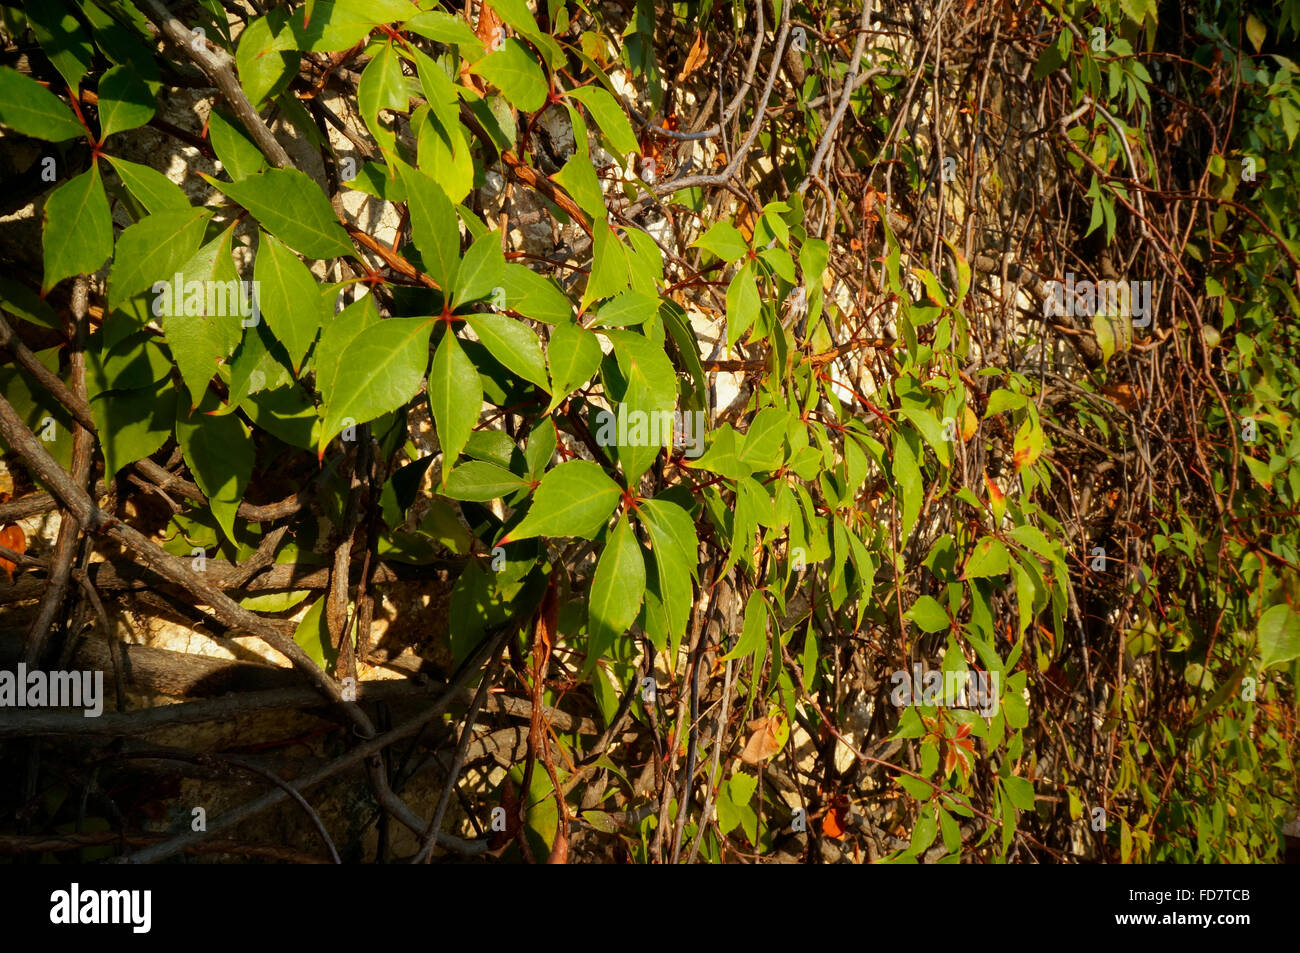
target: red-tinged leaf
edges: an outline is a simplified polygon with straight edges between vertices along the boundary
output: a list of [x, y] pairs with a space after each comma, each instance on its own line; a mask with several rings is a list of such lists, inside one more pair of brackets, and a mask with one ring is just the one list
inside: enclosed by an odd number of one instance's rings
[[[26, 553], [26, 538], [23, 529], [15, 524], [9, 524], [0, 530], [0, 544], [8, 549], [20, 554]], [[17, 563], [0, 556], [0, 570], [6, 574], [8, 581], [12, 584], [14, 571], [17, 567]]]

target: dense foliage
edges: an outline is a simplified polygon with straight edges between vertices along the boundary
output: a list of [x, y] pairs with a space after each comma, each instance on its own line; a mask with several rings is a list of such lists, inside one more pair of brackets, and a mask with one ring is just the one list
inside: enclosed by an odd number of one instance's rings
[[[381, 0], [42, 0], [5, 11], [0, 113], [11, 212], [39, 222], [39, 239], [3, 243], [0, 424], [16, 494], [1, 504], [4, 622], [28, 665], [65, 666], [82, 637], [121, 641], [112, 617], [145, 589], [218, 636], [258, 635], [298, 668], [336, 720], [293, 783], [303, 791], [363, 764], [380, 846], [344, 850], [352, 858], [484, 855], [531, 860], [1249, 861], [1275, 859], [1296, 804], [1296, 681], [1300, 656], [1300, 382], [1297, 377], [1300, 67], [1285, 54], [1300, 32], [1300, 1], [1245, 11], [1212, 2], [718, 3]], [[157, 711], [137, 704], [102, 724], [29, 720], [4, 731], [14, 850], [104, 826], [113, 850], [158, 860], [239, 830], [242, 808], [162, 834], [109, 793], [138, 759], [271, 770], [241, 754], [112, 745]], [[396, 717], [371, 696], [372, 626], [386, 591], [414, 583], [441, 592], [449, 630], [437, 654], [446, 686]], [[403, 789], [431, 746], [437, 786], [420, 809]], [[63, 516], [51, 547], [18, 524], [52, 510]]]

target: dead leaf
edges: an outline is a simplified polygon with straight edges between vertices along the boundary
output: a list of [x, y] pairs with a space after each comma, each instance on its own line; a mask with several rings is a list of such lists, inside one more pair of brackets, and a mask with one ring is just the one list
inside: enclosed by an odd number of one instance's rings
[[747, 724], [752, 732], [741, 755], [742, 761], [751, 765], [756, 765], [778, 753], [784, 745], [790, 733], [783, 714], [776, 712], [766, 717], [755, 719]]
[[1100, 389], [1104, 395], [1128, 411], [1136, 408], [1137, 402], [1133, 387], [1128, 383], [1122, 382], [1111, 385], [1103, 385]]
[[678, 78], [678, 83], [683, 82], [706, 61], [709, 53], [709, 47], [704, 32], [699, 30], [688, 54], [687, 58]]

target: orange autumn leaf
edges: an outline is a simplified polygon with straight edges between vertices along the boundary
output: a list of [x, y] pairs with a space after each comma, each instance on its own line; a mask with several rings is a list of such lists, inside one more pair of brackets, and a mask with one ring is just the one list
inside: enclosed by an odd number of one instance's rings
[[709, 47], [704, 33], [701, 29], [697, 34], [678, 78], [678, 82], [683, 82], [705, 62], [709, 53]]
[[843, 806], [837, 805], [829, 808], [823, 817], [822, 824], [822, 830], [823, 836], [834, 839], [841, 839], [846, 835], [845, 826], [846, 810]]
[[[15, 524], [9, 524], [0, 530], [0, 545], [20, 554], [26, 553], [26, 538], [22, 529]], [[0, 570], [6, 574], [9, 582], [13, 583], [13, 574], [18, 565], [10, 560], [0, 557]]]
[[752, 241], [755, 221], [753, 211], [750, 206], [746, 205], [741, 209], [736, 221], [736, 226], [747, 243]]
[[969, 406], [963, 407], [962, 430], [962, 439], [963, 443], [968, 442], [975, 434], [978, 428], [978, 421], [975, 415]]

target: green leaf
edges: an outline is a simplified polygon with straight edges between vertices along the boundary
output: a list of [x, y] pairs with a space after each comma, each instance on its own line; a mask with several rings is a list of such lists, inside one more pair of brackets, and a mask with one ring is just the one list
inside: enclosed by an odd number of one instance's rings
[[767, 605], [760, 591], [756, 590], [750, 594], [746, 604], [741, 635], [734, 649], [719, 660], [743, 659], [755, 656], [755, 665], [762, 664], [757, 654], [765, 648], [769, 615]]
[[525, 266], [507, 262], [503, 272], [503, 286], [510, 309], [540, 322], [553, 325], [563, 325], [571, 320], [573, 313], [572, 303], [551, 279], [538, 274]]
[[271, 233], [288, 245], [306, 256], [319, 259], [354, 255], [354, 249], [323, 191], [309, 176], [295, 169], [273, 169], [265, 172], [250, 175], [238, 182], [224, 183], [205, 175], [205, 180], [243, 207]]
[[176, 390], [169, 379], [141, 389], [106, 392], [91, 402], [90, 409], [96, 424], [105, 461], [106, 478], [110, 479], [123, 468], [156, 452], [171, 437], [175, 423]]
[[1288, 662], [1300, 656], [1300, 616], [1289, 605], [1281, 604], [1270, 607], [1260, 618], [1257, 627], [1258, 643], [1262, 666], [1266, 668]]
[[920, 470], [914, 452], [901, 432], [895, 439], [892, 466], [893, 477], [901, 496], [903, 504], [900, 530], [903, 540], [908, 539], [919, 516], [924, 494], [924, 486]]
[[183, 401], [177, 401], [175, 425], [176, 439], [195, 481], [208, 500], [211, 511], [227, 538], [235, 543], [234, 522], [238, 507], [252, 474], [254, 462], [254, 448], [249, 432], [236, 415], [214, 416], [209, 413], [216, 405], [215, 395], [208, 395], [203, 404], [192, 412], [186, 412]]
[[621, 105], [610, 93], [600, 86], [590, 85], [569, 90], [564, 95], [582, 103], [588, 110], [617, 153], [625, 157], [629, 153], [640, 153], [640, 147], [627, 115]]
[[582, 300], [584, 310], [592, 302], [611, 296], [628, 288], [630, 279], [627, 249], [603, 219], [597, 219], [593, 224], [593, 265]]
[[967, 562], [963, 574], [964, 578], [969, 579], [1004, 575], [1009, 571], [1010, 557], [1004, 544], [994, 537], [986, 536], [979, 541]]
[[261, 312], [275, 336], [285, 347], [295, 371], [300, 369], [302, 361], [320, 329], [331, 316], [316, 280], [306, 265], [289, 249], [273, 237], [263, 232], [259, 234], [259, 243], [254, 270]]
[[59, 317], [51, 306], [35, 292], [18, 282], [0, 275], [0, 304], [6, 312], [34, 324], [54, 330], [61, 330], [61, 323]]
[[738, 455], [739, 464], [754, 471], [778, 469], [782, 461], [783, 442], [790, 418], [785, 411], [774, 408], [767, 408], [757, 413], [750, 425]]
[[106, 72], [100, 80], [98, 90], [101, 131], [101, 140], [106, 140], [111, 134], [140, 127], [149, 122], [156, 110], [155, 96], [133, 68], [122, 66], [115, 66]]
[[502, 92], [511, 105], [523, 112], [534, 112], [545, 106], [547, 94], [547, 80], [533, 53], [519, 40], [512, 37], [507, 39], [501, 48], [475, 63], [471, 68], [471, 72], [482, 77]]
[[157, 282], [153, 310], [160, 318], [165, 337], [191, 397], [190, 407], [199, 405], [216, 370], [217, 363], [226, 360], [240, 343], [245, 312], [243, 305], [243, 287], [231, 253], [233, 226], [200, 249], [180, 269], [181, 280], [178, 286], [174, 279]]
[[28, 23], [32, 28], [41, 49], [71, 88], [76, 89], [91, 65], [94, 49], [90, 39], [68, 7], [61, 3], [47, 2], [24, 5]]
[[512, 542], [538, 536], [593, 538], [603, 527], [617, 505], [621, 495], [619, 487], [597, 464], [583, 460], [571, 460], [554, 468], [544, 476], [526, 516], [507, 536]]
[[628, 385], [625, 399], [636, 408], [648, 412], [672, 411], [676, 403], [677, 387], [676, 373], [662, 346], [635, 332], [623, 331], [606, 331], [606, 335], [612, 341], [618, 365]]
[[590, 590], [588, 609], [588, 633], [590, 638], [588, 663], [591, 667], [630, 627], [638, 615], [645, 591], [646, 573], [643, 552], [634, 532], [625, 516], [620, 516], [599, 559]]
[[429, 381], [429, 397], [438, 437], [443, 453], [442, 471], [445, 478], [468, 441], [482, 409], [483, 392], [477, 369], [465, 353], [454, 333], [448, 328], [437, 348]]
[[1012, 804], [1020, 810], [1033, 810], [1035, 797], [1032, 783], [1027, 779], [1015, 776], [1010, 776], [1002, 779], [1003, 786]]
[[293, 639], [319, 667], [326, 671], [333, 666], [337, 655], [330, 636], [324, 611], [328, 597], [321, 597], [311, 607], [297, 625]]
[[[639, 415], [632, 420], [663, 422], [671, 421], [676, 402], [677, 388], [676, 374], [662, 346], [634, 332], [622, 331], [605, 332], [612, 341], [618, 366], [627, 385], [623, 396], [624, 414], [633, 413]], [[635, 486], [635, 482], [653, 462], [662, 446], [671, 445], [674, 428], [658, 423], [652, 431], [649, 427], [644, 439], [638, 441], [636, 433], [625, 443], [617, 439], [597, 440], [606, 446], [617, 445], [619, 461], [629, 486]], [[606, 417], [605, 429], [617, 431], [616, 425]], [[650, 440], [652, 432], [658, 440]]]
[[464, 19], [440, 11], [434, 10], [415, 15], [405, 23], [405, 29], [415, 32], [436, 42], [448, 45], [455, 45], [468, 48], [471, 52], [482, 51], [484, 45]]
[[529, 487], [529, 483], [510, 471], [494, 464], [480, 461], [469, 461], [452, 469], [440, 491], [442, 495], [452, 499], [468, 501], [485, 502], [505, 497]]
[[689, 513], [676, 503], [664, 498], [655, 498], [641, 503], [637, 511], [638, 516], [650, 533], [652, 550], [685, 571], [691, 579], [698, 577], [698, 539], [694, 522]]
[[925, 851], [934, 840], [938, 832], [938, 827], [933, 809], [927, 808], [922, 810], [913, 829], [908, 849], [909, 855], [917, 855]]
[[508, 369], [524, 379], [536, 384], [544, 390], [549, 391], [550, 383], [541, 347], [535, 332], [521, 321], [499, 314], [466, 314], [466, 321], [490, 353]]
[[334, 52], [350, 49], [381, 24], [403, 23], [420, 11], [406, 0], [317, 0], [314, 4], [305, 5], [294, 13], [292, 23], [294, 42], [305, 51], [320, 52]]
[[111, 156], [106, 156], [127, 190], [141, 203], [149, 214], [171, 211], [187, 212], [190, 208], [190, 203], [183, 190], [162, 173], [148, 166]]
[[498, 13], [502, 20], [539, 49], [553, 69], [565, 65], [564, 53], [554, 39], [540, 30], [525, 0], [493, 0], [489, 5]]
[[611, 299], [600, 308], [593, 325], [600, 327], [624, 327], [641, 325], [654, 320], [659, 308], [659, 298], [634, 291], [626, 291]]
[[951, 620], [940, 602], [931, 596], [923, 595], [918, 598], [906, 615], [910, 619], [916, 623], [924, 632], [931, 633], [949, 630], [951, 624]]
[[570, 194], [580, 207], [594, 219], [602, 217], [605, 213], [604, 197], [595, 170], [587, 157], [575, 153], [553, 178], [560, 185]]
[[132, 297], [155, 284], [158, 280], [171, 281], [178, 267], [187, 262], [199, 248], [210, 213], [200, 208], [189, 208], [183, 211], [154, 213], [125, 229], [118, 238], [109, 283], [108, 307], [111, 312]]
[[235, 61], [241, 86], [254, 108], [260, 108], [265, 100], [272, 98], [286, 87], [298, 70], [301, 55], [292, 48], [296, 37], [284, 26], [286, 18], [282, 10], [274, 9], [268, 15], [251, 20], [240, 36], [235, 53]]
[[423, 259], [426, 270], [445, 293], [454, 287], [460, 265], [460, 239], [459, 222], [453, 206], [440, 185], [429, 176], [408, 166], [399, 165], [401, 177], [406, 189], [413, 239]]
[[97, 163], [88, 170], [58, 187], [47, 200], [44, 213], [45, 226], [42, 237], [44, 252], [44, 272], [41, 291], [47, 292], [62, 279], [73, 275], [92, 274], [100, 269], [113, 251], [112, 219]]
[[86, 389], [92, 400], [108, 390], [137, 390], [141, 387], [151, 387], [172, 373], [172, 362], [152, 333], [139, 332], [125, 337], [109, 346], [104, 346], [103, 334], [91, 338], [91, 346], [86, 348]]
[[213, 148], [226, 173], [234, 180], [238, 181], [250, 175], [264, 171], [267, 167], [267, 163], [261, 152], [251, 139], [221, 110], [213, 109], [209, 114], [209, 137]]
[[361, 329], [342, 351], [339, 364], [328, 377], [329, 390], [321, 389], [324, 408], [318, 455], [323, 455], [326, 444], [345, 428], [349, 419], [357, 423], [368, 422], [403, 405], [418, 392], [428, 361], [428, 347], [431, 319], [417, 318], [391, 318]]
[[754, 277], [752, 264], [747, 262], [737, 273], [729, 285], [726, 296], [727, 326], [728, 350], [747, 332], [757, 318], [761, 305], [758, 289]]
[[[434, 109], [435, 103], [431, 103], [431, 109], [424, 113], [424, 121], [419, 123], [417, 138], [417, 155], [418, 167], [427, 171], [444, 190], [452, 202], [462, 202], [474, 186], [474, 158], [462, 124], [458, 120], [456, 112], [448, 106], [446, 119]], [[443, 76], [443, 81], [452, 89], [452, 102], [456, 101], [455, 88], [436, 65], [422, 71], [422, 79], [425, 74]]]
[[736, 480], [742, 479], [752, 474], [753, 470], [749, 465], [742, 463], [739, 457], [739, 445], [744, 435], [738, 435], [729, 424], [725, 424], [714, 432], [708, 450], [690, 465]]
[[505, 261], [501, 246], [501, 233], [491, 230], [477, 239], [466, 253], [459, 267], [453, 301], [455, 307], [484, 298], [491, 298], [499, 287], [504, 295], [502, 282], [505, 269]]
[[589, 381], [599, 368], [602, 358], [602, 351], [597, 336], [575, 322], [558, 325], [551, 334], [547, 354], [550, 367], [552, 400], [546, 412], [552, 411], [577, 388]]
[[8, 67], [0, 67], [0, 124], [27, 136], [53, 142], [58, 142], [86, 135], [86, 130], [74, 117], [68, 107], [52, 93], [31, 78]]
[[386, 149], [391, 149], [395, 141], [394, 133], [380, 123], [379, 110], [384, 109], [405, 113], [409, 105], [409, 89], [401, 67], [401, 59], [394, 53], [391, 41], [382, 46], [363, 71], [357, 90], [358, 109], [375, 139]]
[[726, 261], [736, 261], [746, 256], [749, 251], [749, 246], [740, 232], [731, 222], [717, 222], [699, 239], [690, 247], [699, 247]]

